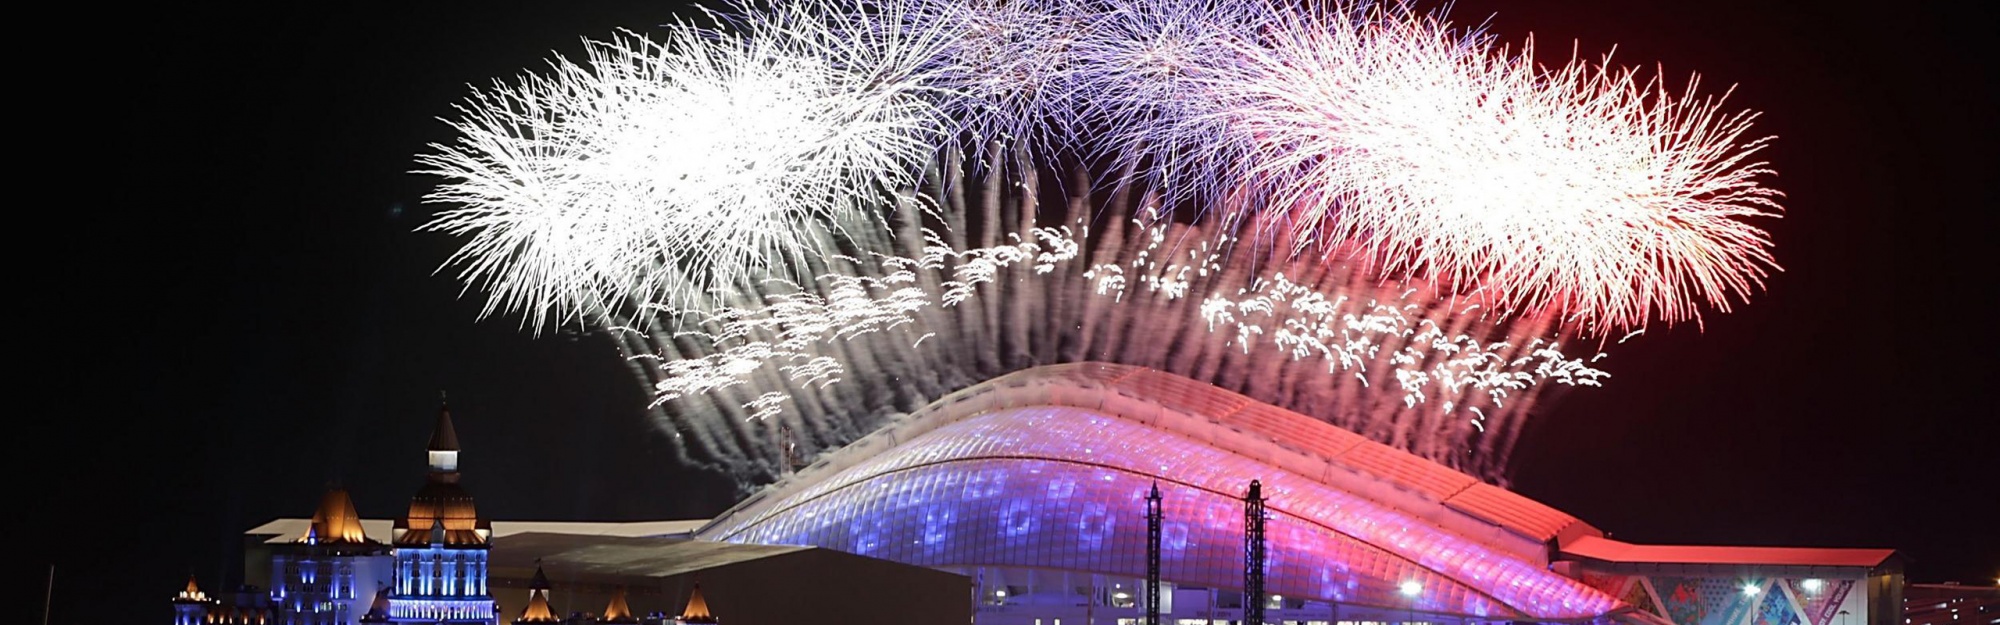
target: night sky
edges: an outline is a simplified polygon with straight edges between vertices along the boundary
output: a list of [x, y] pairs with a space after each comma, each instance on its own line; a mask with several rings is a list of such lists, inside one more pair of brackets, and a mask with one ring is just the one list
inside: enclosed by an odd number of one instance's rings
[[[675, 3], [511, 5], [452, 1], [389, 6], [287, 4], [247, 10], [174, 3], [76, 19], [106, 29], [74, 29], [32, 62], [65, 75], [43, 106], [74, 125], [52, 131], [30, 116], [16, 119], [32, 133], [55, 133], [38, 165], [12, 183], [45, 190], [46, 205], [16, 204], [15, 215], [60, 224], [15, 227], [13, 258], [34, 306], [17, 306], [32, 408], [18, 413], [15, 509], [26, 513], [7, 576], [38, 588], [51, 563], [56, 567], [54, 623], [165, 622], [169, 598], [191, 569], [209, 590], [236, 580], [240, 531], [278, 516], [307, 516], [328, 483], [347, 485], [365, 518], [398, 515], [423, 478], [423, 451], [440, 390], [449, 392], [464, 448], [465, 481], [486, 516], [506, 520], [630, 520], [707, 517], [732, 503], [732, 487], [717, 477], [679, 468], [640, 414], [646, 398], [602, 338], [570, 334], [532, 338], [511, 317], [477, 321], [479, 299], [433, 271], [455, 241], [413, 230], [435, 210], [418, 199], [435, 181], [407, 173], [425, 144], [450, 138], [439, 118], [474, 85], [511, 77], [622, 27], [644, 32], [675, 17]], [[1478, 1], [1460, 1], [1451, 15], [1519, 41], [1533, 31], [1547, 60], [1616, 51], [1624, 64], [1663, 64], [1676, 83], [1698, 70], [1710, 92], [1738, 84], [1732, 103], [1765, 112], [1755, 131], [1781, 137], [1770, 151], [1789, 213], [1769, 225], [1785, 270], [1748, 307], [1707, 317], [1706, 327], [1659, 328], [1611, 352], [1607, 388], [1575, 390], [1543, 404], [1515, 455], [1514, 488], [1630, 542], [1903, 548], [1912, 580], [1987, 582], [2000, 575], [2000, 488], [1996, 488], [1995, 330], [1996, 134], [1995, 53], [1977, 45], [1999, 21], [1992, 2], [1898, 9], [1829, 3]]]

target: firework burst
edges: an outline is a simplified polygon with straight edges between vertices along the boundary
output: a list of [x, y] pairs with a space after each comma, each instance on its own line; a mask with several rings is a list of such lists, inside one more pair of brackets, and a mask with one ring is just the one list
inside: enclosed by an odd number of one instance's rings
[[461, 138], [419, 159], [426, 172], [448, 178], [428, 199], [456, 205], [424, 227], [469, 238], [449, 263], [461, 265], [461, 279], [486, 287], [488, 308], [520, 312], [539, 330], [547, 320], [568, 321], [633, 304], [658, 303], [699, 307], [710, 293], [823, 252], [799, 233], [861, 210], [861, 197], [910, 184], [937, 140], [938, 117], [920, 78], [895, 70], [895, 49], [869, 46], [839, 68], [802, 39], [834, 31], [793, 20], [790, 36], [740, 36], [678, 26], [660, 44], [634, 34], [589, 44], [583, 64], [557, 59], [552, 72], [475, 93], [452, 125]]
[[1176, 199], [1213, 197], [1233, 179], [1232, 172], [1247, 156], [1246, 144], [1227, 132], [1229, 118], [1210, 86], [1239, 62], [1240, 51], [1266, 25], [1270, 7], [1251, 0], [1110, 0], [1096, 13], [1075, 50], [1075, 82], [1078, 86], [1077, 126], [1088, 128], [1099, 139], [1079, 145], [1079, 150], [1109, 164], [1114, 171], [1133, 172], [1146, 185], [1169, 192]]
[[1745, 138], [1753, 114], [1724, 115], [1720, 100], [1670, 96], [1660, 82], [1641, 81], [1633, 71], [1577, 61], [1551, 70], [1534, 65], [1532, 46], [1516, 56], [1460, 34], [1435, 19], [1387, 14], [1356, 22], [1342, 13], [1309, 12], [1285, 16], [1259, 45], [1244, 46], [1241, 73], [1213, 85], [1230, 104], [1224, 114], [1232, 131], [1253, 145], [1248, 175], [1269, 192], [1272, 208], [1295, 237], [1337, 252], [1355, 250], [1392, 271], [1481, 296], [1489, 304], [1516, 311], [1552, 310], [1594, 333], [1642, 326], [1656, 316], [1669, 322], [1698, 319], [1701, 303], [1727, 311], [1732, 299], [1746, 298], [1774, 268], [1768, 235], [1745, 219], [1777, 216], [1776, 191], [1759, 184], [1769, 170], [1751, 159], [1766, 143]]
[[1025, 146], [1046, 157], [1060, 151], [1075, 131], [1075, 48], [1086, 33], [1091, 14], [1087, 4], [1052, 0], [879, 0], [893, 9], [888, 26], [927, 32], [940, 29], [951, 37], [933, 61], [941, 91], [949, 95], [940, 105], [956, 123], [961, 136], [969, 137], [979, 150], [992, 141]]

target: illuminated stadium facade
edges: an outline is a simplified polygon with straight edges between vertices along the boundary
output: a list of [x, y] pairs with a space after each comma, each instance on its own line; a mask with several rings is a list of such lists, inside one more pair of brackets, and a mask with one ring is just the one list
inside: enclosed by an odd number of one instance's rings
[[1143, 368], [1093, 363], [1034, 368], [961, 391], [828, 456], [729, 510], [695, 533], [697, 539], [750, 543], [809, 545], [964, 573], [974, 580], [979, 623], [1130, 622], [1144, 613], [1147, 533], [1144, 497], [1156, 482], [1163, 497], [1161, 622], [1235, 621], [1243, 615], [1245, 487], [1261, 479], [1268, 502], [1266, 599], [1268, 622], [1614, 621], [1690, 625], [1884, 625], [1894, 621], [1900, 565], [1890, 550], [1664, 547], [1621, 544], [1576, 518], [1492, 485], [1328, 424], [1192, 380]]

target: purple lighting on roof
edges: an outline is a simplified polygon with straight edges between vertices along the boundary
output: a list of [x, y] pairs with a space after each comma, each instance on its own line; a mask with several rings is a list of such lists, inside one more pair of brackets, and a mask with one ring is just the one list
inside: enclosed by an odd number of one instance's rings
[[[1157, 475], [1164, 500], [1162, 576], [1177, 583], [1232, 588], [1240, 584], [1242, 517], [1237, 494], [1251, 477], [1264, 481], [1270, 511], [1267, 591], [1288, 597], [1503, 619], [1571, 619], [1597, 617], [1620, 606], [1614, 598], [1551, 572], [1513, 552], [1447, 530], [1421, 517], [1201, 441], [1131, 420], [1080, 408], [1043, 406], [994, 410], [941, 426], [777, 499], [754, 514], [728, 518], [701, 533], [705, 538], [750, 543], [816, 545], [926, 566], [1021, 566], [1142, 576], [1145, 550], [1144, 496]], [[1413, 582], [1421, 591], [1409, 597], [1402, 591]]]

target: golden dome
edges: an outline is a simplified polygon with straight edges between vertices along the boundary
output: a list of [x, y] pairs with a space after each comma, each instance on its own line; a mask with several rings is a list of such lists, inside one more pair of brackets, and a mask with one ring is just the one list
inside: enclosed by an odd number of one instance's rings
[[422, 545], [431, 543], [433, 528], [441, 526], [444, 531], [444, 544], [463, 546], [487, 544], [483, 530], [490, 530], [490, 524], [479, 519], [473, 497], [456, 483], [434, 481], [427, 483], [412, 499], [407, 516], [396, 523], [395, 527], [398, 533], [396, 543], [400, 545]]

